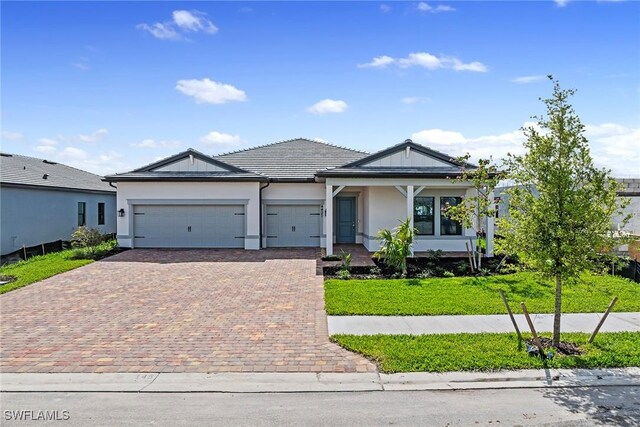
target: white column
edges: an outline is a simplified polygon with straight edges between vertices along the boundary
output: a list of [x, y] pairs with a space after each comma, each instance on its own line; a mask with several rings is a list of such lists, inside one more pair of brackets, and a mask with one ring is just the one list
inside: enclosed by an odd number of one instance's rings
[[[414, 217], [413, 213], [414, 209], [414, 185], [407, 185], [406, 193], [407, 205], [407, 216], [409, 219], [410, 227], [413, 231], [414, 225]], [[413, 246], [411, 250], [411, 254], [413, 257]]]
[[333, 255], [333, 186], [328, 184], [326, 185], [325, 212], [325, 233], [326, 251], [325, 255], [328, 256]]
[[[494, 246], [495, 224], [495, 215], [494, 215], [487, 218], [486, 231], [486, 257], [493, 257], [494, 253]], [[492, 206], [495, 208], [494, 198], [494, 194], [492, 191], [489, 196], [492, 202]]]

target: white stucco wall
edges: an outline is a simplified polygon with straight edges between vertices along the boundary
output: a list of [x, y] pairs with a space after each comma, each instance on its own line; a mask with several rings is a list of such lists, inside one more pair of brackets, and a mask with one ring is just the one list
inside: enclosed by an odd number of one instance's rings
[[188, 205], [188, 200], [223, 200], [233, 204], [236, 200], [240, 205], [247, 201], [245, 214], [246, 222], [245, 249], [259, 249], [259, 183], [255, 182], [242, 183], [234, 182], [119, 182], [117, 193], [117, 209], [125, 209], [125, 217], [117, 217], [117, 232], [119, 244], [124, 247], [132, 247], [132, 232], [131, 228], [133, 214], [131, 201], [143, 199], [148, 200], [184, 200]]
[[[365, 210], [363, 243], [368, 250], [376, 252], [379, 248], [379, 243], [375, 238], [379, 230], [383, 228], [394, 228], [402, 221], [407, 218], [407, 208], [406, 197], [393, 187], [370, 187], [367, 192], [367, 196], [364, 202], [366, 206]], [[434, 196], [434, 236], [415, 236], [414, 251], [419, 252], [430, 250], [457, 251], [465, 251], [465, 242], [468, 242], [468, 237], [475, 237], [475, 232], [472, 228], [463, 230], [463, 236], [440, 236], [440, 197], [467, 196], [467, 190], [463, 188], [437, 189], [432, 188], [426, 188], [421, 192], [413, 196]]]

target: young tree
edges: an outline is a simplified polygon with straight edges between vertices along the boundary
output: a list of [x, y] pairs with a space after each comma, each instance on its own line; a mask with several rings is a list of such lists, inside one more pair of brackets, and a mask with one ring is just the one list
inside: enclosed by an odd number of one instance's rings
[[621, 212], [626, 202], [616, 198], [621, 186], [609, 175], [610, 171], [596, 168], [593, 164], [587, 140], [584, 135], [584, 127], [568, 100], [576, 90], [562, 90], [557, 80], [549, 76], [554, 86], [552, 98], [542, 100], [546, 106], [546, 117], [534, 117], [538, 125], [522, 128], [526, 138], [524, 155], [509, 155], [505, 162], [514, 186], [508, 191], [509, 201], [509, 216], [499, 219], [499, 227], [504, 238], [501, 242], [504, 250], [517, 254], [522, 261], [545, 276], [555, 279], [555, 307], [553, 329], [553, 345], [557, 346], [560, 341], [562, 297], [563, 283], [577, 280], [580, 274], [594, 265], [593, 260], [607, 250], [612, 256], [612, 250], [618, 243], [610, 221], [613, 214]]
[[[470, 183], [475, 191], [473, 196], [463, 198], [461, 202], [457, 205], [448, 207], [445, 214], [462, 224], [464, 228], [474, 228], [476, 232], [476, 245], [485, 228], [488, 218], [495, 216], [496, 209], [493, 192], [504, 175], [498, 170], [497, 166], [492, 164], [490, 159], [480, 159], [477, 166], [473, 167], [467, 163], [470, 158], [470, 154], [466, 154], [456, 160], [463, 165], [461, 176], [457, 176], [454, 182], [465, 182]], [[478, 250], [478, 258], [477, 263], [479, 269], [481, 265], [480, 249]]]

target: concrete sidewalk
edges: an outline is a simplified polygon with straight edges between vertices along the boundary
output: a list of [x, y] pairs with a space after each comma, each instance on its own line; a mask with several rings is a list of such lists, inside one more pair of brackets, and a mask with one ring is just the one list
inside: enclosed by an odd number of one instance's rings
[[[413, 335], [426, 334], [502, 332], [515, 332], [508, 315], [448, 315], [446, 316], [328, 316], [328, 323], [329, 335], [342, 334], [364, 335], [387, 334], [409, 334]], [[594, 330], [602, 316], [602, 313], [571, 313], [562, 315], [562, 332], [585, 332], [590, 333]], [[611, 313], [601, 328], [600, 332], [640, 332], [640, 312], [631, 313]], [[532, 316], [537, 332], [552, 332], [553, 320], [553, 314], [536, 314]], [[530, 332], [523, 315], [515, 315], [516, 321], [522, 332]]]
[[6, 373], [0, 374], [0, 392], [103, 392], [158, 393], [185, 392], [253, 393], [320, 392], [388, 391], [399, 390], [453, 390], [558, 387], [621, 386], [638, 386], [640, 382], [640, 368], [587, 370], [581, 369], [526, 370], [491, 372], [408, 373], [394, 374], [360, 373], [236, 373], [201, 374], [156, 373], [148, 374], [126, 373], [83, 373], [55, 374]]

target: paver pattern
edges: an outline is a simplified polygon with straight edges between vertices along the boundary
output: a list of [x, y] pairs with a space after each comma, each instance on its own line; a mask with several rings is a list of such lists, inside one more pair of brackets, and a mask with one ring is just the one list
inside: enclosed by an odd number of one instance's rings
[[266, 250], [256, 251], [230, 250], [139, 250], [132, 250], [0, 296], [0, 371], [5, 372], [373, 372], [376, 368], [371, 362], [328, 341], [322, 277], [316, 275], [317, 249]]

